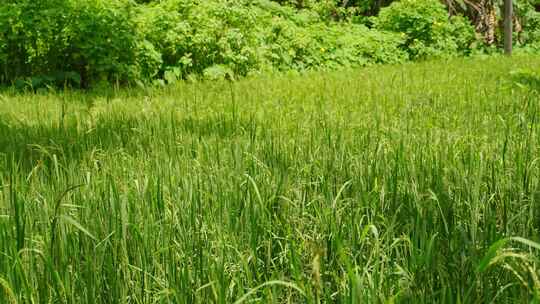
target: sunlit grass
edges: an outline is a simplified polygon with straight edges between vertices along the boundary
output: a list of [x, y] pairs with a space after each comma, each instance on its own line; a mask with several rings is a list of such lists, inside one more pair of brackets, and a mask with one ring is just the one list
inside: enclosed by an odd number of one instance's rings
[[247, 79], [233, 83], [223, 82], [183, 84], [162, 89], [97, 93], [67, 92], [43, 95], [4, 93], [0, 96], [0, 302], [29, 303], [258, 303], [385, 303], [390, 302], [437, 303], [528, 302], [539, 297], [538, 268], [540, 229], [539, 99], [536, 92], [512, 86], [508, 72], [522, 67], [540, 69], [540, 57], [496, 58], [377, 67], [354, 71]]

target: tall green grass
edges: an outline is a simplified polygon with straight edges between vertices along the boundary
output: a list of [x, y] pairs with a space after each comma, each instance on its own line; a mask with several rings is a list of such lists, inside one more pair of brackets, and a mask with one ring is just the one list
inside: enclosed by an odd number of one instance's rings
[[540, 68], [540, 57], [501, 58], [497, 57], [377, 67], [353, 71], [248, 79], [233, 83], [223, 82], [183, 84], [159, 90], [128, 90], [99, 93], [66, 92], [42, 95], [5, 93], [0, 94], [0, 303], [491, 303], [539, 301], [540, 179], [540, 101], [536, 92], [512, 86], [508, 72], [521, 67]]

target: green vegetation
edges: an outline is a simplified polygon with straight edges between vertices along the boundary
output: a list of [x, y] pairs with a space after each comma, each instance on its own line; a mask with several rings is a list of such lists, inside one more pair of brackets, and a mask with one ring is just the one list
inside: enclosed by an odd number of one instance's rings
[[471, 45], [475, 38], [474, 28], [469, 24], [467, 20], [459, 16], [453, 16], [449, 19], [448, 13], [444, 5], [437, 1], [403, 0], [383, 9], [378, 18], [374, 19], [375, 27], [379, 29], [394, 32], [404, 33], [406, 38], [403, 47], [409, 52], [411, 57], [416, 59], [421, 58], [428, 58], [441, 57], [451, 55], [464, 55], [471, 51]]
[[222, 78], [226, 75], [245, 75], [272, 70], [299, 70], [343, 66], [358, 66], [373, 63], [394, 63], [403, 61], [407, 58], [405, 50], [398, 49], [403, 39], [399, 34], [369, 30], [365, 25], [328, 22], [313, 10], [300, 11], [265, 0], [222, 1], [170, 0], [141, 5], [125, 0], [52, 0], [44, 1], [22, 0], [0, 7], [0, 72], [0, 82], [14, 82], [19, 87], [39, 88], [48, 85], [70, 85], [86, 87], [105, 82], [113, 83], [142, 82], [170, 83], [182, 78], [203, 76], [211, 79]]
[[529, 81], [535, 75], [522, 72], [509, 76], [514, 69], [540, 69], [540, 58], [531, 56], [511, 58], [457, 59], [298, 76], [256, 76], [236, 82], [220, 81], [175, 84], [159, 90], [145, 89], [83, 93], [71, 90], [33, 95], [4, 92], [0, 97], [0, 303], [235, 303], [474, 303], [519, 303], [539, 301], [540, 169], [538, 160], [540, 133], [538, 93]]
[[0, 6], [0, 283], [0, 303], [514, 303], [540, 303], [540, 186], [539, 143], [540, 41], [540, 0], [514, 0], [515, 58], [500, 57], [503, 0], [43, 0], [2, 0]]
[[[496, 8], [500, 1], [485, 1], [474, 6], [474, 1], [448, 0], [442, 2], [437, 0], [368, 1], [338, 0], [316, 1], [226, 0], [165, 0], [157, 1], [107, 0], [3, 0], [0, 10], [0, 85], [14, 85], [20, 89], [35, 89], [65, 86], [83, 88], [117, 85], [145, 86], [170, 84], [182, 79], [212, 79], [233, 78], [278, 71], [330, 70], [385, 63], [394, 64], [407, 61], [461, 56], [482, 52], [496, 52], [501, 40], [497, 21], [501, 17]], [[532, 0], [516, 0], [516, 46], [531, 54], [540, 51], [539, 15], [534, 8]]]

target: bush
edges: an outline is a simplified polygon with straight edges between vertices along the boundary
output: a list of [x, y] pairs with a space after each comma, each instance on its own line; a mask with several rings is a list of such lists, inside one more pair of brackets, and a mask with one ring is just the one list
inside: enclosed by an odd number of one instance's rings
[[134, 20], [137, 12], [133, 6], [127, 1], [84, 1], [76, 0], [77, 4], [72, 7], [73, 18], [67, 29], [69, 42], [66, 51], [67, 56], [66, 60], [73, 65], [74, 70], [78, 71], [84, 79], [118, 81], [128, 81], [147, 77], [151, 77], [155, 75], [160, 62], [159, 54], [156, 53], [151, 44], [147, 43], [139, 33]]
[[[67, 20], [61, 13], [60, 8], [67, 5], [65, 0], [52, 0], [48, 1], [11, 1], [0, 6], [0, 64], [2, 71], [2, 81], [26, 75], [49, 74], [62, 62], [60, 55], [66, 46], [66, 42], [60, 30], [67, 24]], [[54, 53], [59, 56], [49, 56]]]
[[247, 5], [232, 5], [225, 1], [184, 1], [173, 0], [165, 1], [158, 5], [142, 9], [139, 19], [141, 31], [146, 39], [153, 44], [162, 57], [163, 61], [162, 74], [168, 69], [174, 67], [180, 69], [184, 75], [193, 73], [202, 74], [206, 68], [216, 65], [224, 65], [229, 67], [237, 74], [246, 75], [250, 69], [257, 68], [258, 59], [255, 48], [259, 43], [256, 36], [257, 23], [261, 17], [257, 12], [252, 12]]
[[522, 43], [531, 47], [535, 49], [540, 49], [540, 13], [531, 10], [526, 14], [525, 18], [525, 25], [523, 29]]
[[376, 29], [398, 32], [402, 34], [405, 38], [405, 43], [401, 46], [407, 50], [412, 58], [443, 57], [469, 53], [471, 45], [475, 38], [475, 34], [474, 29], [466, 19], [459, 16], [449, 17], [445, 7], [439, 0], [404, 0], [399, 2], [395, 2], [388, 7], [382, 9], [379, 16], [373, 19], [373, 23]]
[[405, 60], [407, 55], [397, 47], [403, 42], [399, 35], [369, 30], [362, 26], [345, 23], [328, 23], [315, 12], [307, 10], [299, 11], [268, 1], [237, 1], [234, 6], [225, 1], [206, 1], [202, 2], [170, 0], [145, 9], [140, 19], [146, 39], [151, 42], [162, 55], [164, 64], [160, 73], [173, 69], [181, 70], [184, 76], [191, 74], [216, 75], [225, 74], [214, 72], [226, 70], [236, 75], [244, 75], [263, 70], [299, 70], [319, 68], [335, 68], [341, 66], [356, 66], [374, 63], [393, 63]]
[[404, 41], [396, 34], [372, 31], [363, 26], [350, 24], [329, 26], [324, 24], [315, 24], [305, 27], [296, 27], [286, 23], [282, 25], [275, 24], [273, 29], [276, 36], [271, 36], [269, 45], [274, 46], [267, 55], [271, 56], [274, 67], [281, 69], [310, 69], [319, 67], [334, 68], [345, 66], [353, 67], [377, 63], [398, 63], [407, 59], [407, 54], [398, 47]]
[[3, 82], [17, 79], [26, 78], [33, 84], [67, 80], [62, 75], [72, 75], [68, 80], [76, 85], [87, 86], [93, 81], [103, 80], [128, 81], [153, 75], [159, 64], [159, 59], [153, 51], [152, 46], [145, 42], [139, 34], [133, 19], [135, 12], [133, 5], [129, 1], [81, 0], [51, 0], [43, 1], [21, 0], [0, 7], [0, 36], [2, 43], [0, 47], [0, 64]]
[[16, 82], [34, 87], [67, 84], [84, 87], [100, 82], [144, 82], [158, 80], [162, 83], [196, 75], [207, 78], [234, 77], [271, 70], [298, 70], [360, 66], [369, 64], [402, 62], [408, 58], [407, 52], [400, 47], [407, 42], [399, 34], [367, 28], [357, 24], [329, 21], [314, 9], [299, 10], [270, 1], [182, 0], [142, 1], [149, 3], [139, 4], [130, 0], [16, 0], [0, 7], [0, 83]]

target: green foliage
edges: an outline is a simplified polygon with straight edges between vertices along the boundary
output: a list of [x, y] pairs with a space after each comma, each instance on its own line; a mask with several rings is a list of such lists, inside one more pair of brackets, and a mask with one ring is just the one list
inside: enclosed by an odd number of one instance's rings
[[297, 11], [270, 1], [239, 1], [234, 4], [224, 1], [187, 1], [169, 0], [150, 7], [145, 7], [139, 19], [144, 36], [151, 42], [162, 55], [163, 63], [162, 71], [174, 67], [180, 69], [183, 75], [199, 74], [208, 75], [207, 68], [214, 71], [225, 68], [236, 75], [245, 75], [267, 70], [300, 70], [322, 68], [336, 68], [340, 66], [357, 66], [375, 63], [387, 63], [400, 62], [406, 59], [406, 54], [397, 48], [401, 41], [397, 35], [375, 31], [371, 31], [364, 27], [352, 24], [326, 23], [320, 15], [310, 10]]
[[353, 17], [376, 15], [380, 9], [380, 8], [388, 5], [395, 0], [272, 0], [283, 5], [286, 5], [302, 9], [309, 9], [315, 11], [325, 18], [337, 19], [341, 19]]
[[101, 82], [149, 82], [157, 78], [170, 83], [174, 79], [197, 75], [206, 78], [223, 68], [231, 74], [240, 76], [272, 70], [283, 71], [362, 66], [377, 63], [393, 63], [405, 61], [409, 55], [398, 47], [403, 44], [403, 39], [397, 34], [368, 29], [364, 26], [342, 22], [330, 22], [311, 4], [312, 9], [299, 10], [267, 0], [251, 1], [244, 0], [232, 2], [223, 0], [202, 1], [198, 0], [167, 0], [139, 4], [126, 0], [105, 1], [101, 0], [54, 0], [40, 1], [22, 0], [0, 7], [0, 83], [16, 81], [19, 85], [33, 87], [64, 84], [86, 87]]
[[260, 44], [257, 35], [258, 23], [262, 17], [260, 10], [252, 11], [249, 6], [237, 4], [232, 5], [225, 1], [182, 1], [172, 0], [162, 2], [158, 5], [141, 8], [139, 17], [140, 27], [143, 35], [155, 48], [161, 55], [163, 61], [162, 72], [169, 67], [179, 68], [183, 74], [202, 74], [206, 68], [216, 65], [224, 65], [229, 67], [235, 74], [246, 75], [250, 70], [257, 69], [260, 63], [256, 47]]
[[[179, 82], [164, 89], [135, 89], [82, 92], [69, 90], [43, 94], [0, 92], [0, 303], [61, 303], [94, 304], [123, 303], [293, 303], [534, 303], [540, 291], [540, 198], [540, 129], [538, 92], [501, 87], [513, 69], [540, 70], [539, 56], [498, 57], [457, 59], [333, 72], [309, 72], [297, 77], [292, 75], [251, 77], [234, 82]], [[220, 79], [227, 72], [226, 67], [212, 67], [206, 74]], [[174, 82], [175, 70], [166, 76]]]
[[524, 23], [523, 33], [520, 38], [522, 44], [530, 51], [536, 52], [540, 52], [540, 13], [536, 12], [533, 10], [529, 10], [523, 19]]
[[461, 54], [467, 54], [470, 50], [471, 45], [475, 38], [474, 29], [466, 19], [459, 16], [449, 17], [448, 13], [444, 5], [436, 0], [402, 0], [404, 1], [395, 2], [388, 7], [382, 9], [378, 17], [373, 19], [374, 26], [378, 29], [392, 31], [401, 33], [405, 38], [405, 43], [401, 46], [414, 58], [423, 58], [453, 56]]
[[277, 22], [272, 25], [272, 32], [267, 39], [272, 47], [266, 54], [268, 61], [278, 68], [285, 69], [291, 67], [298, 70], [321, 67], [335, 68], [341, 66], [358, 66], [375, 63], [395, 63], [405, 61], [408, 55], [398, 48], [402, 40], [399, 35], [369, 30], [363, 26], [350, 24], [346, 26], [340, 25], [330, 26], [320, 23], [299, 27], [287, 22]]
[[127, 81], [155, 75], [160, 59], [151, 45], [142, 39], [133, 20], [136, 12], [130, 1], [125, 0], [50, 0], [44, 1], [20, 0], [0, 7], [0, 60], [1, 82], [39, 77], [46, 79], [56, 79], [56, 75], [65, 75], [65, 73], [77, 73], [81, 80], [77, 85], [86, 86], [88, 82], [101, 80], [116, 81]]
[[0, 6], [0, 60], [1, 80], [12, 79], [21, 75], [36, 74], [47, 74], [62, 62], [60, 55], [50, 59], [52, 53], [59, 55], [65, 47], [66, 43], [60, 30], [67, 23], [66, 19], [61, 13], [60, 8], [66, 6], [67, 2], [63, 0], [53, 0], [49, 1], [11, 1]]
[[[270, 71], [282, 71], [355, 67], [381, 63], [396, 63], [414, 59], [468, 55], [475, 46], [475, 32], [468, 20], [458, 15], [449, 17], [446, 7], [437, 0], [410, 0], [396, 1], [383, 9], [378, 17], [366, 18], [393, 1], [328, 1], [212, 0], [164, 0], [158, 1], [106, 0], [10, 0], [0, 7], [0, 84], [16, 83], [20, 86], [36, 87], [72, 85], [78, 87], [87, 87], [97, 83], [153, 83], [170, 83], [182, 78], [207, 78], [223, 68], [234, 77]], [[521, 51], [536, 52], [540, 49], [540, 19], [528, 0], [516, 1], [516, 8], [524, 25], [524, 30], [519, 40], [527, 47]], [[461, 1], [448, 1], [448, 5], [466, 12], [467, 4]]]
[[[80, 72], [86, 79], [105, 80], [131, 80], [156, 74], [155, 70], [159, 59], [152, 47], [139, 34], [133, 20], [136, 13], [133, 6], [127, 1], [81, 1], [77, 0], [73, 6], [72, 18], [66, 30], [69, 41], [66, 51], [68, 56], [65, 60], [74, 65], [76, 71]], [[140, 61], [145, 63], [139, 66]]]

